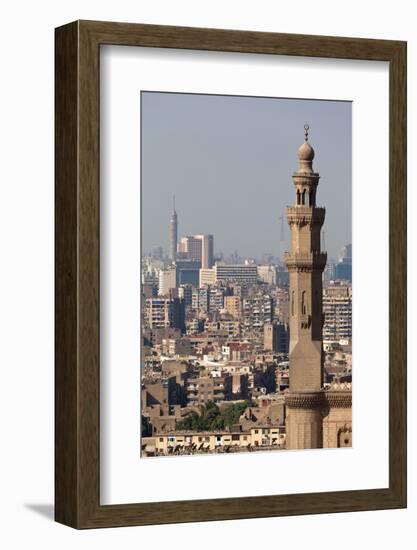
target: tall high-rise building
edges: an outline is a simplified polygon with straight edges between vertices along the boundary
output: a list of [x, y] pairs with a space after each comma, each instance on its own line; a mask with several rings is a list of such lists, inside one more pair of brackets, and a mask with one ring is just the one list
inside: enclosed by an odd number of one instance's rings
[[289, 273], [290, 285], [290, 342], [289, 351], [290, 373], [290, 390], [286, 397], [287, 415], [287, 448], [293, 449], [304, 448], [318, 448], [323, 446], [323, 427], [322, 412], [324, 395], [322, 391], [323, 379], [322, 340], [322, 275], [327, 259], [326, 253], [321, 251], [321, 240], [320, 235], [325, 216], [325, 209], [316, 206], [316, 191], [320, 176], [313, 169], [314, 150], [308, 141], [308, 125], [305, 125], [305, 141], [298, 150], [299, 168], [293, 175], [296, 194], [295, 206], [287, 208], [287, 217], [291, 232], [291, 252], [285, 254], [285, 259]]
[[179, 253], [186, 256], [189, 259], [199, 261], [202, 269], [208, 269], [212, 268], [214, 259], [214, 239], [212, 235], [197, 234], [199, 235], [181, 237], [179, 245]]
[[197, 239], [193, 236], [184, 236], [186, 237], [181, 237], [179, 243], [178, 248], [178, 252], [182, 254], [186, 259], [198, 261], [201, 263], [201, 241]]
[[341, 250], [338, 262], [335, 267], [335, 273], [336, 279], [348, 281], [352, 282], [352, 245], [347, 243]]
[[199, 235], [195, 235], [195, 239], [199, 240], [201, 243], [201, 268], [206, 269], [212, 268], [214, 259], [214, 240], [213, 235], [207, 235], [201, 234]]
[[200, 263], [198, 260], [190, 259], [177, 259], [175, 263], [177, 275], [177, 286], [185, 284], [190, 284], [197, 287], [199, 284]]
[[178, 218], [175, 207], [175, 196], [173, 202], [173, 210], [170, 221], [169, 234], [169, 256], [172, 261], [176, 261], [177, 253], [178, 229]]

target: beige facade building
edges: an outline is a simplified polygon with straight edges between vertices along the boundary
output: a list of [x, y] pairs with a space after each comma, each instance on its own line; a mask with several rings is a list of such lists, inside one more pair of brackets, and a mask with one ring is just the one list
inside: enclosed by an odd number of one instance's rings
[[198, 234], [198, 235], [182, 237], [180, 240], [178, 247], [178, 252], [185, 254], [188, 259], [195, 260], [201, 262], [201, 269], [209, 269], [213, 267], [214, 254], [213, 250], [214, 244], [214, 240], [213, 235]]
[[162, 339], [162, 354], [172, 357], [177, 356], [182, 356], [186, 357], [192, 354], [192, 348], [190, 340], [187, 338], [182, 338], [178, 339], [172, 338], [167, 339]]
[[[347, 391], [341, 401], [330, 392], [323, 391], [323, 351], [322, 334], [323, 318], [322, 295], [322, 275], [327, 259], [326, 253], [321, 251], [321, 229], [325, 216], [325, 209], [316, 206], [316, 193], [320, 175], [313, 170], [314, 151], [308, 140], [308, 125], [305, 125], [305, 141], [298, 150], [299, 168], [293, 175], [296, 197], [295, 206], [287, 208], [287, 216], [291, 231], [291, 252], [285, 254], [290, 282], [290, 309], [289, 313], [290, 335], [289, 360], [290, 387], [286, 399], [286, 411], [287, 449], [303, 449], [320, 448], [324, 446], [338, 446], [346, 441], [351, 442], [351, 436], [343, 438], [335, 437], [333, 433], [338, 432], [340, 424], [351, 430], [351, 392]], [[343, 401], [344, 407], [336, 406]]]
[[214, 259], [214, 240], [213, 235], [206, 235], [202, 234], [200, 235], [195, 235], [194, 238], [200, 241], [201, 245], [201, 267], [204, 269], [208, 269], [212, 268]]
[[216, 281], [216, 272], [214, 268], [210, 268], [212, 269], [200, 269], [199, 274], [199, 287], [201, 288], [205, 286], [206, 285], [214, 285]]
[[210, 401], [217, 403], [230, 398], [232, 394], [232, 375], [223, 375], [218, 377], [206, 376], [195, 378], [190, 378], [187, 382], [186, 387], [187, 401], [190, 406], [207, 404]]
[[152, 437], [142, 438], [142, 452], [146, 455], [157, 455], [190, 454], [206, 452], [210, 453], [221, 452], [232, 450], [246, 450], [279, 449], [285, 447], [285, 434], [282, 426], [273, 425], [266, 425], [264, 426], [257, 426], [248, 430], [244, 431], [192, 432], [182, 432], [162, 433]]
[[255, 285], [258, 279], [257, 266], [250, 264], [229, 264], [217, 263], [210, 269], [200, 269], [200, 275], [199, 286], [202, 287], [206, 284], [213, 285], [220, 282], [225, 283], [233, 283], [237, 285]]
[[241, 317], [242, 309], [242, 304], [240, 296], [236, 296], [234, 295], [232, 296], [225, 296], [224, 301], [224, 306], [228, 314], [232, 315], [235, 319], [239, 319]]
[[216, 263], [214, 267], [217, 282], [221, 281], [225, 283], [230, 282], [236, 283], [240, 285], [255, 285], [258, 279], [257, 266], [253, 264], [232, 264]]
[[172, 267], [168, 269], [161, 269], [159, 272], [158, 282], [159, 280], [158, 289], [158, 295], [163, 296], [168, 295], [171, 290], [176, 288], [176, 267]]
[[183, 317], [184, 303], [177, 298], [163, 297], [162, 296], [157, 298], [146, 298], [144, 302], [144, 329], [151, 329], [152, 333], [155, 329], [178, 328], [183, 329], [184, 322]]
[[257, 268], [258, 275], [261, 281], [262, 281], [267, 284], [274, 285], [277, 283], [276, 268], [275, 266], [267, 265], [258, 265]]

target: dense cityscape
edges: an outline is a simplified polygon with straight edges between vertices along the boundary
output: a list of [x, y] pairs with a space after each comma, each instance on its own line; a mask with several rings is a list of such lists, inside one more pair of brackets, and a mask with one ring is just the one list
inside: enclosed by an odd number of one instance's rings
[[[215, 252], [215, 234], [197, 234], [178, 237], [180, 222], [174, 203], [171, 219], [167, 221], [169, 236], [169, 250], [158, 247], [142, 254], [141, 456], [189, 455], [200, 453], [222, 453], [351, 445], [351, 425], [340, 412], [351, 407], [352, 356], [352, 244], [342, 246], [338, 260], [328, 260], [314, 237], [324, 220], [324, 209], [315, 207], [315, 191], [319, 176], [311, 170], [314, 153], [307, 139], [299, 150], [300, 170], [293, 175], [296, 191], [296, 206], [287, 208], [287, 216], [292, 232], [293, 253], [281, 258], [266, 253], [260, 258], [242, 258], [237, 251], [228, 256]], [[300, 340], [306, 350], [305, 333], [319, 342], [319, 384], [298, 388], [317, 392], [320, 410], [335, 408], [336, 413], [325, 413], [327, 423], [320, 427], [320, 442], [288, 444], [288, 409], [296, 405], [291, 393], [290, 372], [291, 350], [296, 348], [290, 332], [291, 317], [301, 326]], [[300, 319], [294, 311], [294, 289], [307, 284], [301, 294]], [[310, 241], [311, 266], [306, 268], [302, 247], [307, 234]], [[334, 428], [336, 434], [330, 443], [330, 432]], [[312, 282], [303, 283], [308, 272]], [[319, 336], [314, 336], [315, 326], [319, 326]], [[295, 389], [297, 374], [292, 374]], [[293, 364], [298, 361], [293, 351]], [[321, 282], [314, 278], [317, 271]]]

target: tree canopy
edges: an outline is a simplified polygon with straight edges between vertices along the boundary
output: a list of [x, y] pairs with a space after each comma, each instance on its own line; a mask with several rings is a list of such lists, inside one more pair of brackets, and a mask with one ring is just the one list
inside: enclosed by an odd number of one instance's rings
[[252, 405], [252, 401], [247, 401], [236, 403], [232, 403], [226, 406], [221, 410], [214, 402], [210, 401], [200, 407], [200, 413], [193, 411], [184, 419], [176, 422], [176, 430], [193, 431], [212, 431], [223, 430], [229, 428], [238, 423], [240, 416], [247, 407]]

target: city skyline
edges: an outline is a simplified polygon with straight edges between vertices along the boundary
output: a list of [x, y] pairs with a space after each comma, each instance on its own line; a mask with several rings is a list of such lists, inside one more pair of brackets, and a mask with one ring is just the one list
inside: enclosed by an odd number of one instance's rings
[[[322, 448], [352, 447], [352, 245], [348, 242], [343, 248], [341, 260], [336, 267], [327, 262], [328, 255], [322, 246], [321, 232], [327, 215], [326, 206], [317, 204], [320, 176], [315, 163], [316, 153], [309, 139], [309, 125], [304, 123], [304, 140], [297, 149], [298, 166], [291, 174], [293, 201], [286, 209], [286, 218], [291, 235], [290, 250], [283, 254], [287, 272], [269, 265], [214, 263], [213, 250], [214, 234], [196, 234], [178, 239], [178, 218], [174, 203], [169, 225], [170, 247], [169, 258], [143, 258], [142, 287], [141, 444], [141, 457], [251, 452]], [[235, 230], [233, 214], [231, 210], [229, 223]]]
[[[219, 260], [219, 256], [223, 257], [220, 259], [228, 259], [237, 255], [243, 260], [254, 259], [261, 265], [268, 254], [278, 259], [278, 255], [271, 251], [262, 251], [256, 256], [242, 255], [238, 249], [234, 250], [227, 255], [222, 252], [224, 251], [214, 248], [214, 261]], [[169, 222], [170, 239], [169, 240], [168, 249], [166, 249], [160, 244], [147, 250], [142, 250], [142, 256], [152, 256], [153, 252], [158, 249], [162, 251], [161, 258], [166, 258], [173, 259], [171, 237], [171, 233], [173, 218], [175, 214], [175, 221], [178, 229], [178, 214], [175, 208], [172, 213]], [[339, 258], [343, 257], [343, 253], [347, 246], [352, 250], [352, 244], [347, 242], [340, 245], [336, 254], [328, 257], [328, 263], [332, 261], [336, 262]], [[177, 238], [177, 246], [181, 248], [181, 240], [197, 236], [192, 234], [184, 235], [179, 234]], [[280, 253], [279, 260], [283, 263], [284, 252], [287, 250], [282, 250]], [[208, 235], [214, 237], [216, 236], [213, 232]], [[324, 242], [322, 247], [327, 250]], [[283, 218], [284, 225], [286, 222], [285, 218]], [[178, 254], [176, 249], [175, 256]]]
[[[266, 253], [282, 259], [283, 252], [289, 249], [289, 233], [285, 218], [285, 208], [292, 203], [290, 176], [297, 166], [296, 149], [302, 127], [307, 120], [311, 126], [310, 135], [320, 153], [316, 163], [322, 177], [317, 203], [326, 205], [329, 211], [324, 228], [326, 247], [330, 258], [337, 258], [341, 247], [351, 242], [351, 103], [326, 101], [267, 98], [235, 97], [146, 92], [141, 95], [142, 107], [142, 200], [146, 207], [142, 212], [142, 245], [145, 252], [161, 245], [166, 253], [169, 249], [168, 223], [172, 215], [172, 199], [175, 194], [178, 219], [178, 237], [200, 233], [214, 235], [216, 240], [215, 253], [221, 252], [227, 256], [237, 251], [243, 257], [260, 259]], [[227, 218], [233, 211], [233, 232]], [[281, 239], [282, 223], [281, 216], [284, 216], [284, 240]]]

